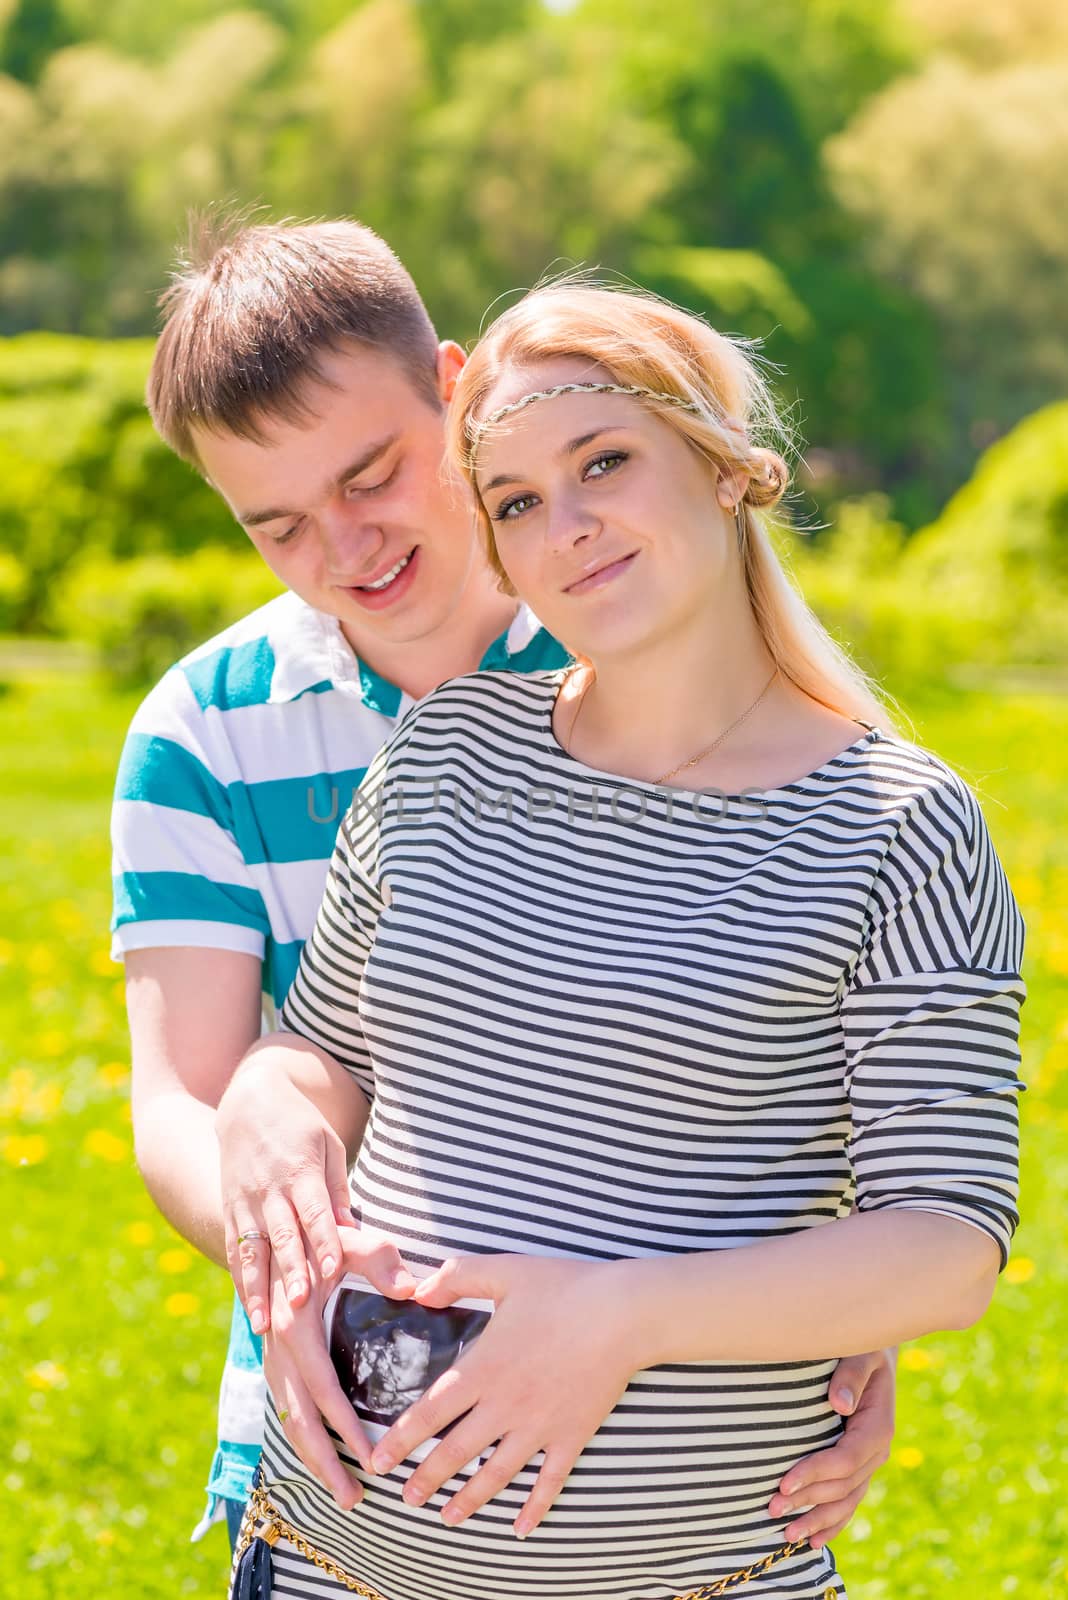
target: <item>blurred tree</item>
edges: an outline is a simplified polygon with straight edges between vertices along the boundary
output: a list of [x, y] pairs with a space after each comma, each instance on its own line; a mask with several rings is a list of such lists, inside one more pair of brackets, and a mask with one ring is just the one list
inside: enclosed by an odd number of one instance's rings
[[[126, 55], [151, 63], [165, 61], [191, 31], [217, 18], [221, 9], [219, 0], [170, 0], [163, 6], [156, 0], [108, 0], [105, 6], [97, 0], [58, 0], [69, 23], [79, 37], [96, 41]], [[276, 16], [289, 6], [289, 0], [261, 0], [256, 9], [263, 14]], [[311, 4], [313, 0], [292, 0], [296, 4]]]
[[1041, 60], [1068, 54], [1068, 11], [1061, 0], [1014, 0], [1011, 5], [1002, 0], [904, 0], [904, 12], [923, 45], [924, 55], [933, 50], [957, 55], [975, 64], [996, 67], [1020, 60]]
[[466, 50], [492, 43], [503, 34], [519, 34], [536, 25], [540, 8], [539, 0], [509, 0], [503, 5], [500, 0], [415, 0], [414, 15], [425, 41], [428, 62], [437, 93], [442, 94], [452, 85], [456, 65]]
[[31, 334], [0, 342], [0, 544], [23, 568], [17, 625], [36, 630], [51, 623], [58, 579], [73, 559], [91, 554], [119, 557], [192, 550], [206, 543], [222, 543], [240, 551], [248, 543], [220, 498], [155, 436], [144, 407], [143, 392], [152, 346], [149, 340], [99, 342], [50, 334]]
[[991, 435], [1068, 386], [1068, 307], [1064, 291], [1068, 254], [1068, 59], [980, 72], [941, 58], [919, 75], [885, 89], [828, 148], [828, 161], [842, 199], [870, 232], [869, 255], [877, 268], [918, 292], [937, 318], [952, 375], [956, 405], [955, 445], [959, 469]]
[[0, 143], [0, 331], [44, 325], [92, 334], [140, 332], [153, 325], [153, 302], [163, 279], [173, 233], [188, 209], [233, 194], [254, 195], [263, 174], [271, 129], [269, 110], [256, 96], [282, 53], [284, 35], [261, 14], [236, 11], [193, 31], [168, 61], [158, 66], [128, 57], [100, 44], [79, 44], [50, 55], [34, 98], [10, 79], [0, 79], [0, 125], [24, 136]]
[[548, 19], [538, 30], [467, 50], [457, 64], [454, 92], [427, 115], [419, 130], [416, 206], [398, 230], [398, 243], [446, 329], [457, 334], [476, 330], [493, 297], [534, 284], [550, 265], [593, 264], [625, 269], [638, 242], [656, 230], [656, 218], [687, 164], [687, 154], [673, 135], [654, 121], [636, 114], [622, 94], [611, 34], [573, 26], [570, 19]]
[[425, 42], [417, 21], [415, 0], [370, 0], [316, 43], [295, 86], [291, 104], [301, 115], [282, 130], [282, 149], [276, 148], [273, 201], [299, 214], [348, 213], [389, 234], [394, 217], [403, 216], [410, 204], [414, 143], [427, 100], [428, 71]]
[[915, 536], [906, 549], [899, 576], [905, 594], [936, 595], [944, 615], [965, 619], [971, 636], [970, 659], [1064, 665], [1068, 646], [1068, 404], [1061, 402], [1028, 417], [984, 453], [972, 478], [957, 493], [934, 524]]
[[[817, 143], [846, 122], [864, 101], [918, 61], [916, 47], [897, 7], [878, 0], [711, 0], [698, 5], [664, 7], [660, 0], [581, 0], [574, 17], [610, 29], [637, 105], [666, 120], [704, 85], [720, 83], [719, 63], [724, 60], [763, 60], [787, 85], [801, 112], [809, 139]], [[705, 105], [715, 115], [711, 94], [705, 93]]]
[[77, 41], [80, 32], [72, 25], [59, 0], [14, 0], [14, 4], [4, 8], [6, 15], [0, 12], [0, 72], [27, 83], [36, 82], [48, 58], [53, 52]]

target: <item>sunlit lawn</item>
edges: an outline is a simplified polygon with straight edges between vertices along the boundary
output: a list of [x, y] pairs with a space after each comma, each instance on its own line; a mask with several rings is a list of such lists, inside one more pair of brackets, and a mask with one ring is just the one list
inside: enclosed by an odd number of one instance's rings
[[[113, 766], [132, 705], [74, 676], [15, 682], [0, 700], [0, 1027], [5, 1059], [0, 1086], [0, 1206], [6, 1227], [0, 1267], [0, 1477], [7, 1505], [0, 1591], [23, 1600], [107, 1594], [146, 1600], [222, 1595], [227, 1561], [223, 1531], [189, 1546], [214, 1437], [214, 1404], [229, 1309], [227, 1284], [175, 1236], [146, 1199], [133, 1163], [128, 1107], [128, 1066], [119, 972], [107, 959], [108, 875], [107, 813]], [[1068, 1596], [1068, 1427], [1064, 1376], [1068, 1127], [1068, 707], [1051, 697], [972, 695], [911, 704], [921, 736], [976, 783], [1029, 924], [1025, 1067], [1026, 1217], [991, 1313], [978, 1331], [932, 1338], [903, 1352], [896, 1455], [837, 1551], [854, 1600], [974, 1600], [993, 1595]]]

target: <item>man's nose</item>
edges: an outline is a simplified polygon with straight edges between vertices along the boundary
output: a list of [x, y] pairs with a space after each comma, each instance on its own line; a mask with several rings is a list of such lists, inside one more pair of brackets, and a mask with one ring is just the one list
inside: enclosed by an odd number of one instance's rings
[[336, 579], [350, 579], [370, 568], [386, 541], [381, 528], [365, 514], [364, 507], [343, 503], [326, 507], [318, 516], [318, 528], [326, 565], [331, 576]]

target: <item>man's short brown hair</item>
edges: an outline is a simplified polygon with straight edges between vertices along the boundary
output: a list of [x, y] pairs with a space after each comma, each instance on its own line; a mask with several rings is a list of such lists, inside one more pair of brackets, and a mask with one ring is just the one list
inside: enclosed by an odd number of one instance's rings
[[322, 381], [318, 358], [351, 342], [394, 356], [426, 403], [441, 406], [436, 384], [437, 335], [413, 280], [389, 246], [370, 229], [352, 220], [221, 227], [203, 218], [194, 224], [192, 247], [160, 301], [165, 317], [148, 380], [147, 403], [158, 433], [181, 457], [198, 464], [192, 429], [196, 427], [263, 441], [265, 420], [310, 421], [306, 392], [309, 381]]

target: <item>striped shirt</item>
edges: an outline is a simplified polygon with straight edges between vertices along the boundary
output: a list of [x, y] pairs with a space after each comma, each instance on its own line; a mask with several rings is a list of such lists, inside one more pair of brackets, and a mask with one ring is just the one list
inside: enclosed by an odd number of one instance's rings
[[[414, 702], [355, 656], [336, 621], [286, 592], [182, 659], [151, 691], [134, 717], [120, 761], [112, 820], [114, 905], [112, 954], [120, 960], [131, 950], [192, 945], [246, 953], [262, 959], [267, 1021], [284, 1000], [317, 912], [339, 823], [370, 761]], [[260, 1451], [264, 1398], [261, 1346], [237, 1300], [220, 1400], [220, 1442], [209, 1480], [211, 1495], [244, 1500]], [[568, 653], [521, 607], [511, 627], [488, 649], [482, 666], [523, 672], [563, 665]]]
[[[495, 672], [453, 680], [420, 702], [373, 764], [340, 833], [319, 918], [285, 1007], [284, 1023], [334, 1053], [373, 1101], [370, 1125], [351, 1181], [354, 1204], [414, 1262], [433, 1266], [452, 1253], [509, 1251], [596, 1260], [735, 1248], [868, 1210], [899, 1207], [940, 1213], [990, 1234], [1005, 1258], [1016, 1221], [1016, 1115], [1022, 924], [973, 795], [938, 758], [874, 729], [799, 781], [727, 801], [592, 771], [558, 744], [550, 720], [562, 672], [515, 678]], [[285, 1516], [351, 1574], [393, 1600], [663, 1600], [758, 1559], [783, 1541], [765, 1507], [788, 1466], [834, 1441], [841, 1422], [826, 1400], [835, 1349], [823, 1360], [672, 1364], [641, 1371], [581, 1456], [555, 1506], [533, 1538], [517, 1542], [510, 1526], [534, 1478], [531, 1469], [457, 1530], [439, 1522], [444, 1493], [413, 1509], [399, 1497], [411, 1463], [368, 1481], [362, 1506], [345, 1515], [299, 1463], [269, 1407], [264, 1454], [265, 1485]], [[805, 1551], [744, 1591], [797, 1599], [841, 1592], [830, 1553]], [[332, 1595], [337, 1591], [287, 1545], [274, 1547], [277, 1595]]]

